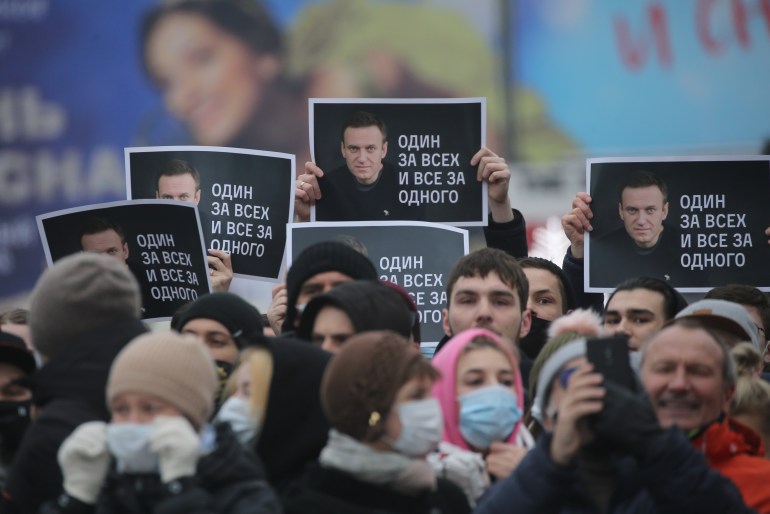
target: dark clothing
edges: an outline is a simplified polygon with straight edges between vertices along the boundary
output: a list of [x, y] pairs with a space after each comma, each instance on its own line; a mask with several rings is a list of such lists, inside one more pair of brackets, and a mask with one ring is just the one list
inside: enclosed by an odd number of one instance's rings
[[590, 238], [590, 264], [591, 282], [593, 286], [613, 288], [626, 279], [641, 276], [657, 278], [676, 287], [690, 284], [691, 278], [690, 272], [682, 267], [680, 261], [681, 253], [681, 243], [679, 233], [671, 226], [664, 223], [664, 227], [655, 246], [651, 248], [639, 248], [622, 226], [603, 237]]
[[450, 482], [443, 479], [438, 479], [438, 487], [435, 492], [431, 491], [415, 496], [406, 495], [381, 486], [364, 482], [345, 472], [315, 463], [309, 467], [302, 481], [298, 482], [285, 496], [284, 505], [286, 514], [364, 514], [368, 513], [387, 514], [391, 513], [408, 514], [457, 514], [470, 513], [470, 508], [466, 498], [460, 489]]
[[496, 223], [489, 215], [488, 224], [484, 229], [484, 235], [487, 247], [499, 249], [507, 253], [516, 259], [528, 256], [528, 248], [526, 228], [526, 222], [521, 212], [516, 209], [512, 209], [515, 218], [510, 222]]
[[[508, 478], [493, 485], [481, 499], [475, 511], [476, 514], [517, 513], [581, 514], [602, 512], [594, 498], [610, 499], [605, 512], [612, 514], [636, 513], [707, 514], [735, 514], [753, 512], [744, 505], [739, 492], [731, 481], [709, 468], [703, 456], [692, 448], [684, 434], [677, 429], [669, 429], [655, 442], [639, 463], [629, 457], [612, 458], [611, 478], [616, 484], [608, 497], [598, 483], [580, 474], [577, 466], [563, 467], [553, 462], [550, 457], [551, 434], [545, 434]], [[587, 484], [591, 484], [594, 495], [589, 494]]]
[[256, 447], [257, 453], [264, 464], [270, 484], [279, 490], [301, 475], [306, 465], [317, 459], [327, 440], [330, 426], [321, 407], [319, 393], [322, 375], [332, 355], [304, 341], [280, 337], [267, 340], [273, 359], [273, 368], [267, 407]]
[[31, 378], [34, 403], [41, 412], [29, 428], [20, 446], [3, 495], [6, 501], [2, 512], [35, 512], [43, 502], [54, 499], [62, 491], [62, 475], [57, 462], [57, 453], [60, 445], [79, 425], [91, 421], [108, 421], [110, 417], [105, 398], [105, 390], [110, 367], [116, 355], [135, 337], [147, 331], [146, 327], [137, 320], [127, 320], [108, 324], [81, 336], [78, 341], [69, 343], [68, 348], [46, 364]]
[[585, 292], [584, 270], [584, 259], [580, 259], [576, 258], [572, 255], [571, 248], [568, 248], [563, 260], [562, 270], [573, 291], [577, 308], [592, 309], [598, 313], [603, 313], [604, 309], [604, 295], [601, 293], [589, 293]]
[[419, 221], [424, 220], [424, 207], [400, 202], [399, 195], [400, 190], [410, 191], [410, 186], [400, 186], [398, 182], [399, 170], [392, 165], [383, 161], [383, 167], [376, 183], [367, 186], [359, 184], [346, 165], [337, 168], [326, 174], [318, 180], [322, 196], [316, 205], [316, 221], [325, 221], [414, 220]]
[[146, 513], [181, 514], [209, 513], [226, 514], [249, 514], [258, 513], [269, 514], [281, 512], [280, 502], [265, 480], [264, 471], [254, 453], [242, 447], [227, 423], [216, 426], [216, 446], [212, 452], [199, 460], [195, 477], [162, 484], [159, 474], [120, 474], [114, 469], [109, 473], [95, 506], [87, 505], [65, 495], [41, 508], [41, 514], [142, 514]]

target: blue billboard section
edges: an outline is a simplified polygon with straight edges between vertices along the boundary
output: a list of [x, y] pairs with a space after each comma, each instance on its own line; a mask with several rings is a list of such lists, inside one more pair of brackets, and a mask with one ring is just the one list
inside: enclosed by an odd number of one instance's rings
[[0, 81], [0, 298], [28, 290], [44, 266], [42, 247], [34, 229], [34, 215], [82, 204], [125, 198], [122, 150], [131, 139], [139, 120], [136, 106], [158, 101], [137, 69], [138, 56], [136, 20], [149, 3], [145, 1], [110, 3], [81, 0], [58, 2], [47, 0], [4, 1], [0, 10], [0, 67], [3, 71]]
[[764, 0], [699, 0], [626, 2], [619, 0], [520, 0], [516, 28], [517, 79], [538, 92], [558, 126], [575, 139], [585, 154], [670, 154], [680, 152], [718, 153], [758, 151], [764, 138], [770, 136], [770, 91], [765, 86], [770, 78], [770, 4]]

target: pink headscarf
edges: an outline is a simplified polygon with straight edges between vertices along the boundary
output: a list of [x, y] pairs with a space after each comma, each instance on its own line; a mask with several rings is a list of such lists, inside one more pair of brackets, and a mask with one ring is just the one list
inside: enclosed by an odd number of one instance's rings
[[[459, 414], [456, 383], [457, 379], [457, 363], [464, 348], [472, 341], [477, 338], [482, 337], [492, 340], [499, 346], [511, 364], [515, 379], [515, 389], [518, 407], [523, 411], [524, 407], [522, 382], [517, 359], [506, 342], [496, 334], [486, 329], [480, 328], [471, 328], [458, 334], [448, 341], [446, 345], [432, 359], [432, 365], [441, 372], [441, 378], [433, 384], [433, 396], [437, 398], [442, 408], [444, 419], [444, 425], [443, 440], [467, 450], [472, 450], [461, 434], [459, 427]], [[506, 442], [514, 443], [522, 421], [518, 421]]]

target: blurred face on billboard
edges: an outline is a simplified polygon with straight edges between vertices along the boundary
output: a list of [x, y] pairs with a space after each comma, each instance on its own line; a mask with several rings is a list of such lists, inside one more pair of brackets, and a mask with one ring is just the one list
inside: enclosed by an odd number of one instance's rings
[[248, 132], [258, 110], [264, 101], [266, 85], [275, 79], [280, 70], [280, 64], [274, 55], [257, 55], [240, 40], [217, 26], [201, 15], [193, 13], [175, 13], [160, 20], [147, 39], [147, 63], [151, 73], [162, 89], [166, 106], [170, 112], [185, 122], [199, 145], [226, 146]]

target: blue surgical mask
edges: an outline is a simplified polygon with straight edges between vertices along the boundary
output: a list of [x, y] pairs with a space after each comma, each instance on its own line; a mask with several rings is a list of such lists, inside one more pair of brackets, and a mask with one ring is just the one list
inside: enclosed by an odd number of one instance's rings
[[251, 445], [255, 440], [259, 421], [257, 416], [251, 412], [251, 407], [248, 400], [236, 396], [232, 396], [225, 401], [216, 416], [216, 421], [228, 423], [242, 445]]
[[510, 436], [520, 418], [522, 413], [517, 401], [517, 395], [509, 388], [498, 384], [481, 388], [457, 397], [460, 405], [459, 421], [461, 434], [468, 443], [478, 449], [488, 449], [493, 441], [504, 441]]
[[119, 423], [107, 425], [107, 442], [110, 453], [116, 458], [118, 471], [122, 473], [159, 473], [159, 456], [150, 449], [149, 436], [155, 426], [151, 423], [142, 424], [134, 423]]
[[412, 457], [423, 457], [437, 448], [443, 433], [443, 417], [439, 403], [434, 397], [421, 400], [413, 401], [400, 404], [397, 409], [402, 427], [399, 435], [391, 444], [400, 454]]

